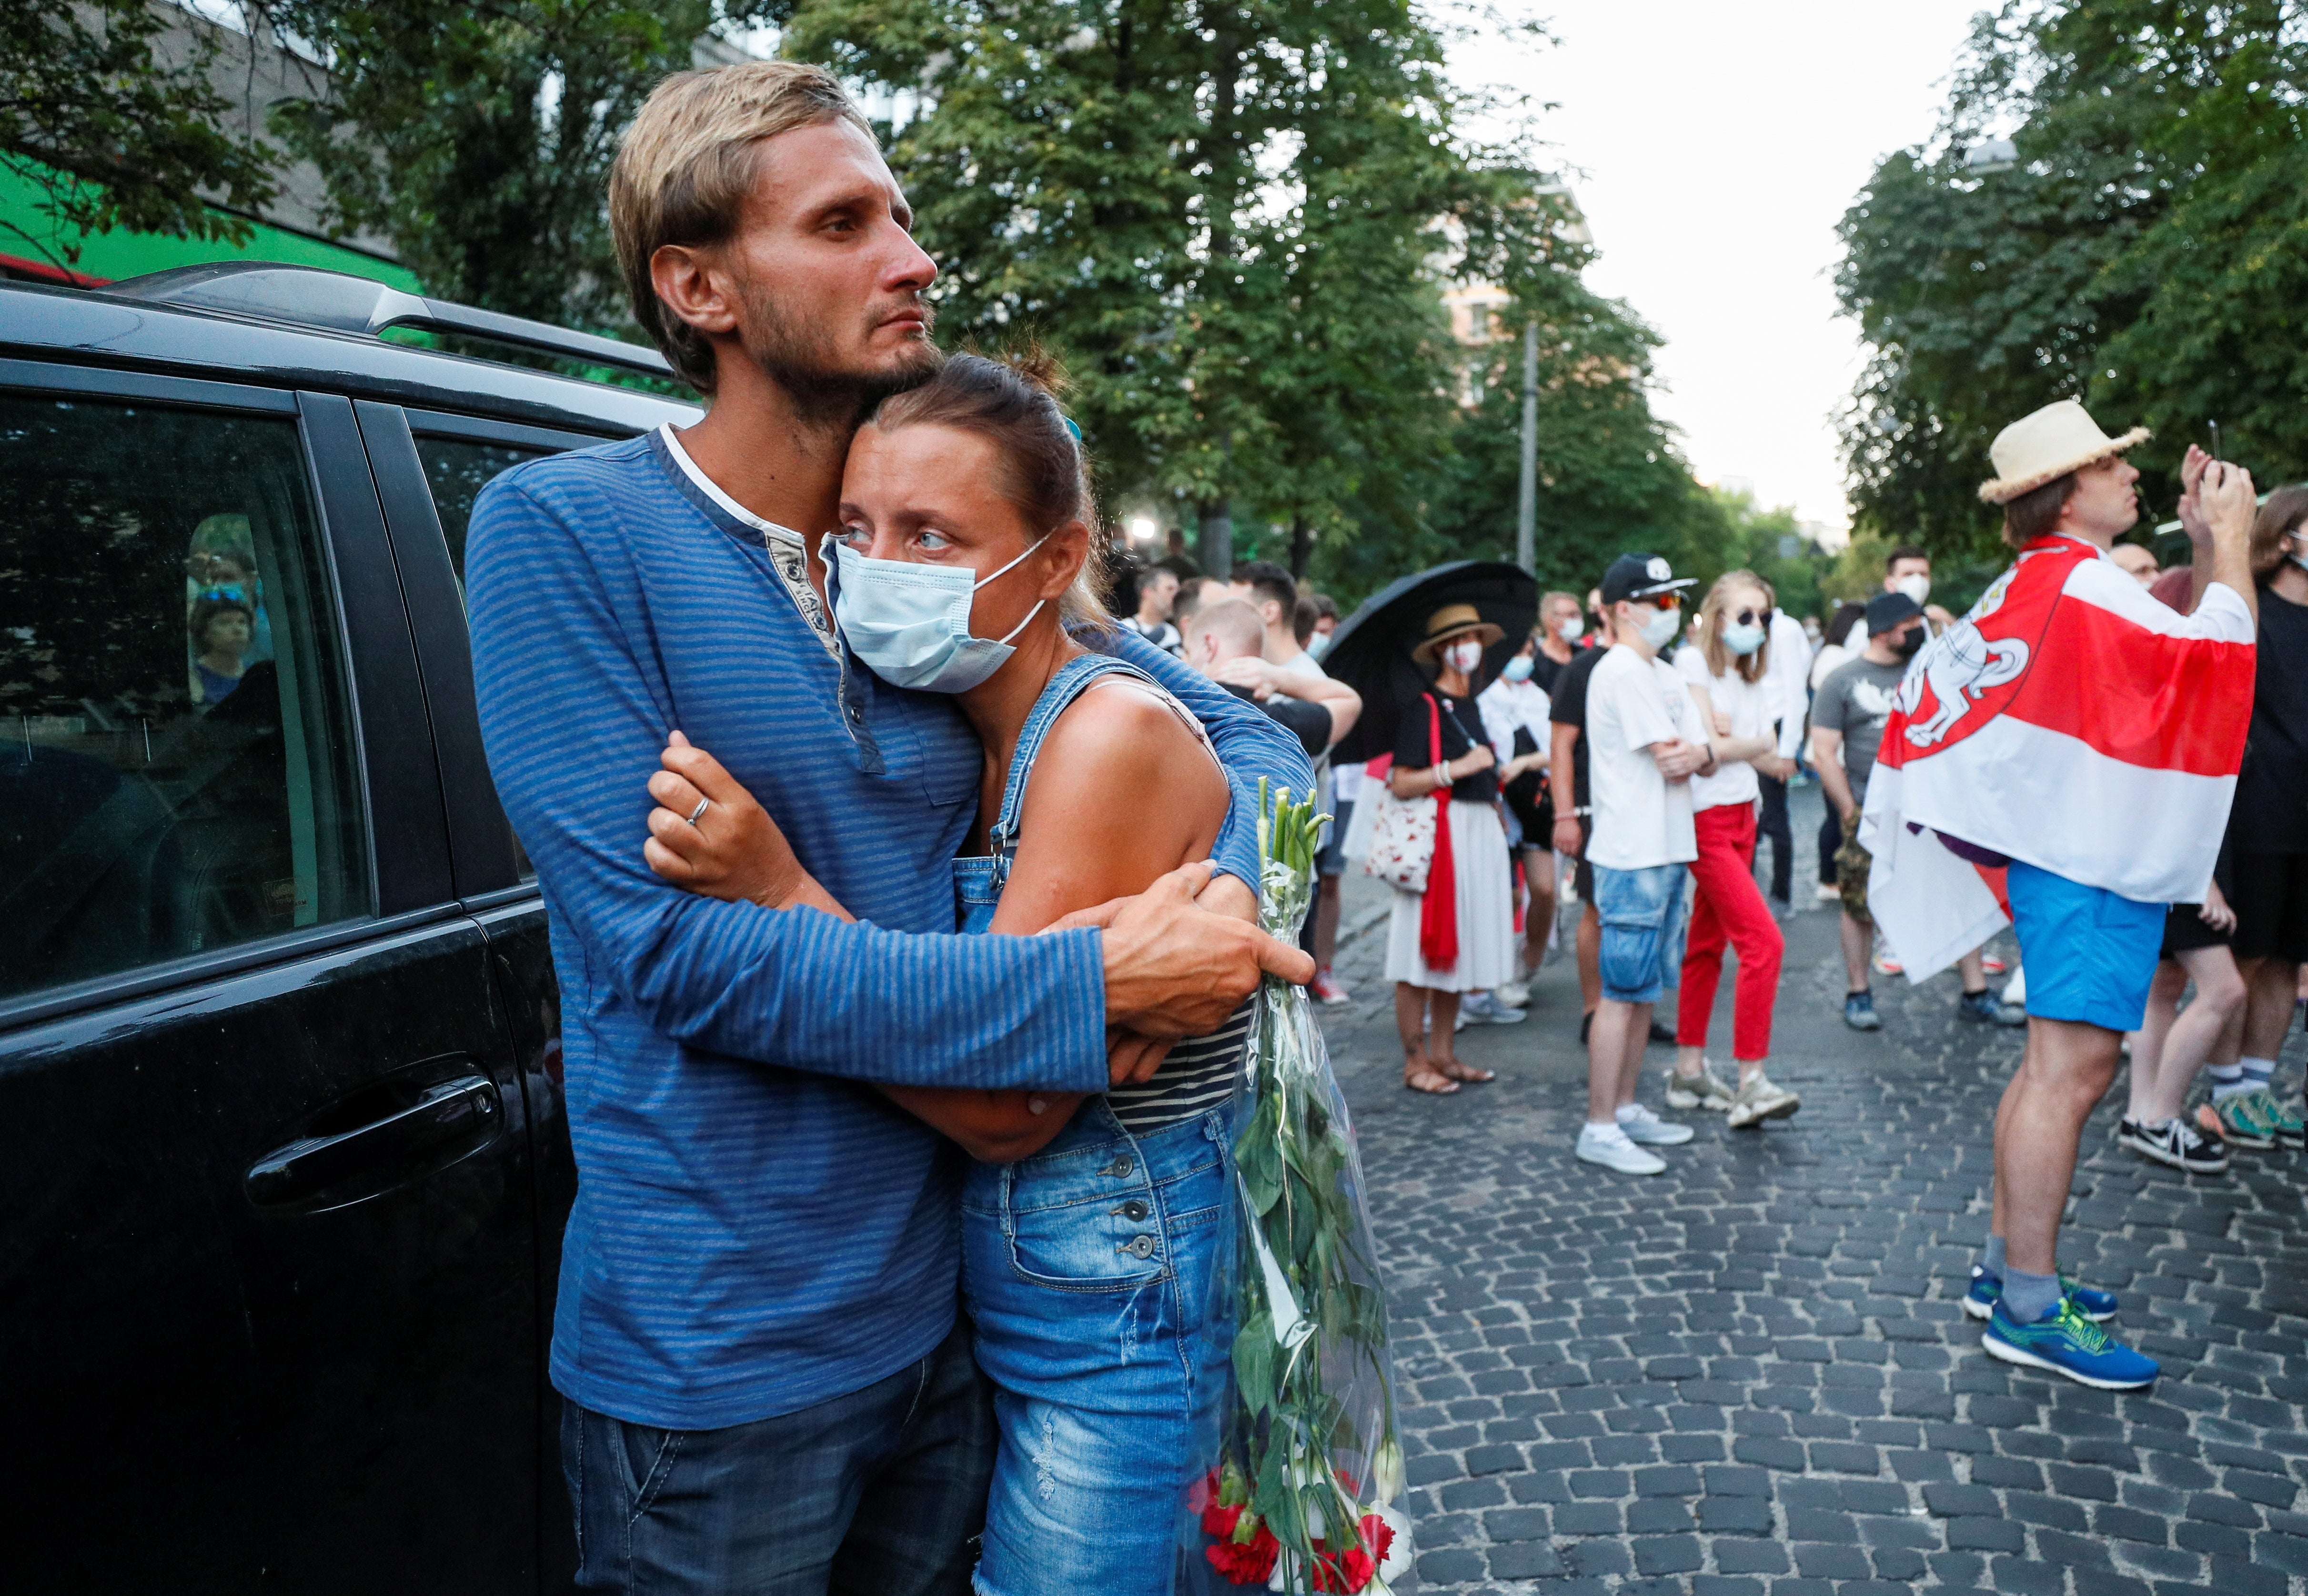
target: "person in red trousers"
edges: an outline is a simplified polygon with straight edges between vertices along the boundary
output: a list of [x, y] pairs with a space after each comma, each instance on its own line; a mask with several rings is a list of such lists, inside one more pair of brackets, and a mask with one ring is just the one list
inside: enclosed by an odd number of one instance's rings
[[[1693, 641], [1674, 660], [1709, 732], [1718, 768], [1691, 781], [1698, 854], [1692, 869], [1696, 885], [1681, 978], [1677, 1033], [1679, 1052], [1668, 1083], [1668, 1106], [1723, 1110], [1735, 1129], [1791, 1115], [1801, 1106], [1798, 1096], [1771, 1083], [1764, 1072], [1785, 941], [1753, 874], [1757, 836], [1758, 772], [1785, 780], [1794, 763], [1777, 755], [1773, 724], [1782, 712], [1768, 668], [1773, 597], [1766, 582], [1742, 569], [1718, 578], [1701, 607]], [[1733, 1050], [1738, 1074], [1734, 1086], [1710, 1070], [1704, 1051], [1727, 944], [1737, 958]]]

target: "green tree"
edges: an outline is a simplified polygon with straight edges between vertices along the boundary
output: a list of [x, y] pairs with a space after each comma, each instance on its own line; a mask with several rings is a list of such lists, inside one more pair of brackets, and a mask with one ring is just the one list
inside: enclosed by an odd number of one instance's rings
[[[1685, 571], [1718, 558], [1729, 528], [1723, 510], [1692, 478], [1671, 430], [1650, 408], [1651, 360], [1658, 338], [1628, 306], [1601, 298], [1565, 272], [1552, 282], [1553, 314], [1540, 317], [1536, 570], [1542, 585], [1585, 591], [1616, 554], [1634, 548], [1662, 554]], [[1418, 505], [1410, 518], [1371, 518], [1357, 539], [1318, 561], [1317, 573], [1337, 592], [1357, 595], [1408, 570], [1450, 558], [1512, 559], [1520, 481], [1521, 339], [1511, 335], [1486, 347], [1470, 374], [1480, 385], [1477, 404], [1451, 414], [1442, 450], [1417, 473]]]
[[[2308, 134], [2300, 108], [2308, 88], [2308, 44], [2295, 6], [2273, 0], [2214, 4], [2197, 0], [2016, 0], [1977, 22], [1934, 140], [1885, 159], [1845, 220], [1838, 291], [1873, 350], [1843, 427], [1859, 527], [1952, 554], [1991, 555], [1997, 524], [1974, 491], [1992, 473], [1986, 447], [2000, 427], [2054, 398], [2082, 398], [2112, 427], [2144, 420], [2162, 436], [2138, 454], [2150, 505], [2170, 505], [2179, 454], [2218, 418], [2226, 452], [2270, 479], [2308, 470], [2308, 433], [2295, 418], [2308, 386], [2300, 311], [2308, 282]], [[1963, 151], [1990, 132], [2016, 128], [2019, 168], [1979, 177], [1964, 168]]]
[[327, 185], [329, 222], [348, 232], [369, 229], [392, 237], [400, 257], [436, 294], [512, 314], [613, 332], [631, 327], [607, 228], [605, 185], [618, 139], [651, 89], [669, 73], [689, 67], [693, 43], [719, 19], [711, 0], [271, 0], [263, 14], [318, 47], [332, 63], [329, 99], [285, 102], [271, 114], [275, 134], [319, 168]]
[[0, 8], [0, 166], [33, 188], [45, 225], [31, 227], [0, 217], [0, 229], [51, 264], [68, 271], [79, 261], [83, 236], [118, 228], [197, 239], [244, 243], [252, 234], [245, 220], [210, 205], [211, 197], [242, 211], [260, 209], [276, 194], [272, 159], [259, 143], [226, 134], [220, 124], [232, 105], [212, 87], [208, 74], [218, 48], [212, 34], [194, 28], [192, 57], [175, 66], [162, 65], [153, 47], [168, 24], [168, 10], [140, 0], [13, 0]]

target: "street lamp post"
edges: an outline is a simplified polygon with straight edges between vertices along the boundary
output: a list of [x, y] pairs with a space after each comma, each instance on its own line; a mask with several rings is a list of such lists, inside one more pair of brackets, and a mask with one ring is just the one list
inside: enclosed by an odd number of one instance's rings
[[1526, 325], [1523, 341], [1523, 365], [1520, 488], [1517, 527], [1516, 562], [1526, 571], [1535, 574], [1535, 539], [1537, 362], [1538, 331], [1535, 320]]

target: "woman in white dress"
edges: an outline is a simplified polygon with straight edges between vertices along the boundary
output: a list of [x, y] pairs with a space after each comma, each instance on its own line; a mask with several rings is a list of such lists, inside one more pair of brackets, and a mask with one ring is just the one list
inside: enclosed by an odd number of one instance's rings
[[1394, 983], [1406, 1087], [1434, 1094], [1455, 1092], [1461, 1083], [1488, 1082], [1494, 1075], [1456, 1058], [1453, 1035], [1461, 994], [1491, 990], [1514, 979], [1511, 864], [1498, 807], [1499, 782], [1495, 754], [1484, 735], [1472, 683], [1486, 648], [1503, 635], [1502, 628], [1484, 621], [1472, 605], [1455, 604], [1435, 610], [1411, 658], [1434, 672], [1434, 685], [1403, 708], [1389, 779], [1390, 789], [1398, 800], [1434, 803], [1445, 793], [1426, 893], [1397, 892], [1390, 923], [1385, 972]]

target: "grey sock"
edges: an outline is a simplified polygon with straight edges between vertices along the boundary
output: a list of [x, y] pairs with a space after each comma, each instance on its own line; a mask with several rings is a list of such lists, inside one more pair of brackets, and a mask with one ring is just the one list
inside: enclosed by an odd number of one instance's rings
[[2058, 1306], [2062, 1294], [2058, 1275], [2033, 1273], [2008, 1267], [2002, 1273], [2001, 1305], [2007, 1317], [2016, 1324], [2029, 1324], [2045, 1317]]
[[2006, 1239], [2002, 1236], [1991, 1235], [1987, 1240], [1981, 1264], [1986, 1272], [2000, 1276], [2003, 1274], [2006, 1265]]

